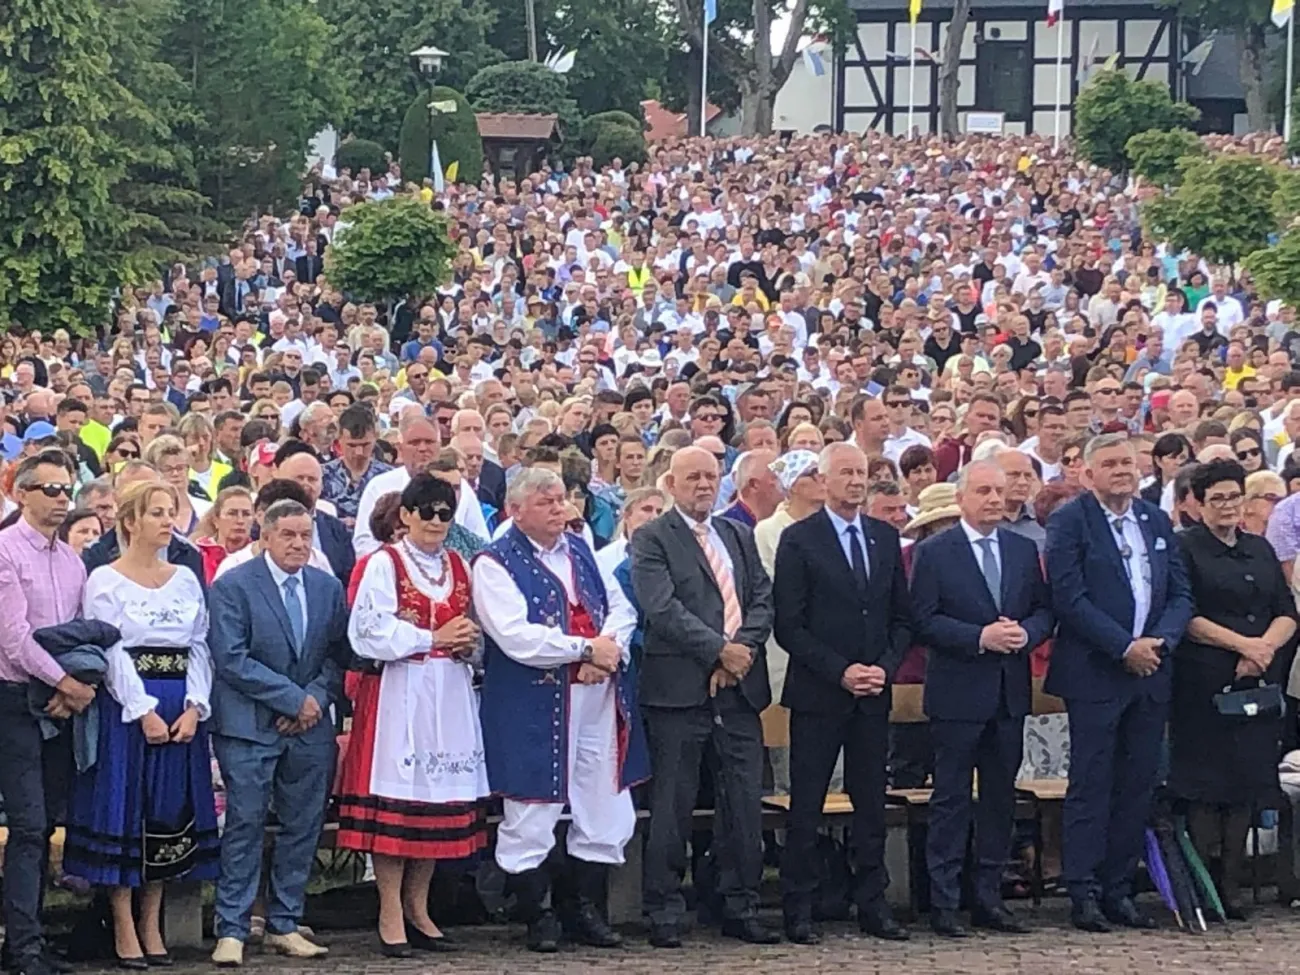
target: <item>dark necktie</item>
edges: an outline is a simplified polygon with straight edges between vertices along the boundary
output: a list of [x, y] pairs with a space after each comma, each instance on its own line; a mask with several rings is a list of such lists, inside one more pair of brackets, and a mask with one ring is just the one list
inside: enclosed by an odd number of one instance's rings
[[857, 524], [851, 524], [845, 530], [849, 537], [852, 567], [855, 580], [861, 590], [865, 592], [868, 587], [868, 576], [865, 558], [858, 536], [859, 530]]

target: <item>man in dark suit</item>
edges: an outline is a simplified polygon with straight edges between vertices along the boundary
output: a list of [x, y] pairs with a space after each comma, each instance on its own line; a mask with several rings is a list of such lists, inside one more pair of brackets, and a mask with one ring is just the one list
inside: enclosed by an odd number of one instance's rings
[[324, 555], [335, 575], [346, 588], [349, 583], [356, 558], [351, 536], [346, 527], [337, 517], [316, 509], [323, 486], [322, 467], [310, 445], [298, 440], [288, 440], [276, 452], [274, 478], [294, 481], [304, 488], [312, 505], [315, 528], [313, 543]]
[[[977, 871], [971, 912], [973, 925], [1014, 934], [1027, 930], [1006, 908], [1000, 895], [1003, 870], [1010, 855], [1014, 821], [1015, 779], [1022, 757], [1023, 718], [1031, 711], [1030, 651], [1051, 634], [1050, 599], [1034, 542], [1002, 526], [1008, 479], [996, 461], [977, 461], [960, 470], [956, 496], [963, 515], [959, 524], [918, 544], [913, 554], [911, 592], [919, 642], [928, 649], [923, 701], [936, 756], [926, 854], [931, 886], [931, 925], [940, 936], [963, 937], [967, 933], [956, 918], [961, 894], [960, 878], [974, 809]], [[973, 772], [978, 768], [980, 801], [972, 803]]]
[[723, 933], [756, 944], [772, 944], [781, 939], [757, 920], [758, 890], [762, 872], [761, 795], [763, 744], [760, 715], [771, 699], [764, 652], [773, 617], [771, 586], [749, 529], [730, 520], [710, 517], [719, 486], [719, 467], [712, 453], [690, 446], [674, 454], [666, 483], [676, 507], [637, 531], [632, 540], [632, 581], [645, 620], [640, 692], [654, 774], [650, 788], [651, 817], [645, 855], [644, 906], [652, 924], [651, 943], [658, 947], [678, 947], [685, 906], [680, 887], [704, 749], [709, 749], [718, 799], [714, 846], [724, 918]]
[[323, 271], [323, 260], [317, 251], [317, 243], [315, 239], [309, 237], [305, 244], [306, 252], [295, 261], [295, 271], [297, 280], [310, 284], [314, 284], [317, 278]]
[[504, 510], [504, 503], [506, 488], [505, 472], [496, 462], [484, 459], [476, 485], [476, 492], [481, 502], [492, 505], [500, 512]]
[[1138, 471], [1134, 446], [1122, 433], [1094, 437], [1085, 450], [1084, 478], [1091, 490], [1058, 509], [1047, 525], [1046, 564], [1054, 612], [1060, 624], [1044, 689], [1066, 700], [1071, 733], [1070, 777], [1064, 812], [1064, 876], [1073, 904], [1074, 926], [1092, 932], [1107, 932], [1110, 923], [1143, 929], [1155, 925], [1132, 904], [1131, 889], [1157, 773], [1170, 696], [1171, 654], [1194, 612], [1189, 583], [1168, 517], [1157, 506], [1136, 498]]
[[844, 780], [854, 808], [855, 894], [861, 931], [888, 940], [906, 940], [908, 934], [893, 917], [883, 897], [889, 880], [884, 866], [886, 766], [892, 678], [912, 640], [910, 604], [898, 535], [892, 527], [862, 514], [867, 488], [867, 458], [857, 446], [847, 443], [829, 445], [820, 456], [819, 475], [825, 481], [826, 503], [822, 511], [790, 526], [782, 533], [774, 565], [775, 638], [790, 656], [781, 704], [790, 709], [790, 809], [781, 877], [786, 934], [794, 943], [815, 944], [819, 939], [812, 925], [812, 902], [818, 880], [816, 844], [826, 792], [840, 751], [844, 752]]
[[314, 528], [309, 511], [296, 501], [282, 500], [267, 508], [262, 539], [264, 554], [226, 573], [210, 590], [210, 643], [214, 667], [212, 701], [213, 747], [227, 787], [227, 809], [220, 878], [216, 893], [216, 948], [212, 959], [220, 966], [239, 966], [261, 871], [266, 814], [273, 796], [280, 815], [281, 831], [276, 840], [268, 889], [266, 940], [274, 951], [300, 959], [326, 955], [326, 949], [306, 939], [298, 929], [335, 765], [335, 736], [328, 710], [339, 698], [349, 651], [344, 587], [329, 574], [308, 566]]

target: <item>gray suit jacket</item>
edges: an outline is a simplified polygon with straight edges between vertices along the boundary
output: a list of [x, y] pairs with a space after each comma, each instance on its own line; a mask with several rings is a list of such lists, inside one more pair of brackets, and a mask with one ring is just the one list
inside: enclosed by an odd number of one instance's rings
[[[674, 708], [698, 707], [707, 704], [709, 679], [725, 641], [723, 600], [704, 552], [682, 515], [674, 508], [637, 531], [632, 540], [631, 573], [635, 594], [644, 617], [643, 658], [641, 668], [640, 701], [643, 706]], [[740, 685], [741, 693], [757, 713], [771, 702], [765, 652], [774, 617], [771, 583], [757, 551], [752, 530], [734, 521], [716, 516], [712, 521], [732, 558], [734, 582], [742, 613], [742, 626], [733, 639], [755, 651], [755, 662]]]
[[309, 693], [328, 714], [302, 737], [306, 740], [332, 741], [335, 733], [327, 711], [340, 695], [343, 671], [350, 654], [347, 638], [348, 615], [342, 586], [334, 576], [309, 566], [302, 570], [308, 619], [302, 652], [296, 653], [288, 616], [264, 556], [260, 556], [220, 577], [209, 592], [210, 629], [209, 640], [215, 671], [212, 698], [212, 732], [270, 745], [281, 737], [274, 724], [279, 717], [295, 717]]

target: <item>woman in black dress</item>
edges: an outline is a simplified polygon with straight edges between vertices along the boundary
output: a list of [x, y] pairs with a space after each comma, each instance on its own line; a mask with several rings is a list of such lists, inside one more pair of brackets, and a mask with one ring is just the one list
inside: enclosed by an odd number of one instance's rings
[[1237, 530], [1244, 499], [1245, 469], [1236, 461], [1223, 459], [1202, 464], [1192, 475], [1191, 490], [1202, 511], [1203, 521], [1178, 535], [1186, 558], [1196, 612], [1175, 652], [1170, 730], [1171, 746], [1170, 792], [1188, 803], [1188, 822], [1192, 840], [1203, 857], [1218, 861], [1220, 890], [1229, 916], [1237, 920], [1244, 916], [1237, 898], [1251, 811], [1279, 795], [1278, 764], [1282, 716], [1233, 717], [1219, 714], [1213, 698], [1226, 689], [1243, 689], [1283, 680], [1296, 628], [1295, 605], [1273, 549], [1264, 538]]

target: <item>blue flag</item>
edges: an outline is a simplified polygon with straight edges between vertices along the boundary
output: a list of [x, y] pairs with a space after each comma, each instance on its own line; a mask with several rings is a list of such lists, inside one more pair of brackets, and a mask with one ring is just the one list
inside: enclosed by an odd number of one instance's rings
[[706, 26], [712, 23], [717, 18], [717, 0], [704, 0], [704, 23]]

